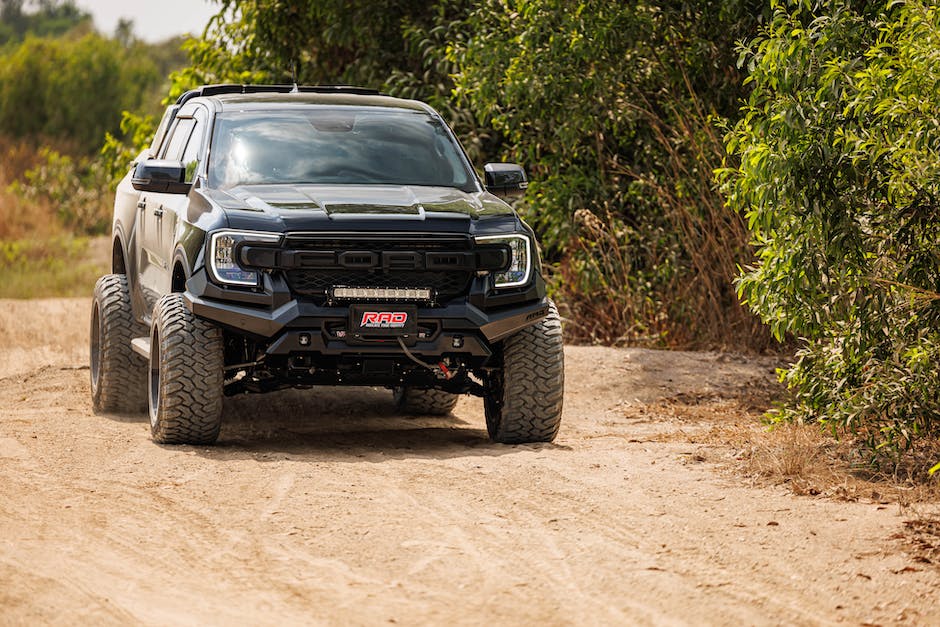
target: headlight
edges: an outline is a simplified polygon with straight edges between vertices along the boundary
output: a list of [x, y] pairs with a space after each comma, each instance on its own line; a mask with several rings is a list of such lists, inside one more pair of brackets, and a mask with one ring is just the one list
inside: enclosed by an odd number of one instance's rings
[[527, 284], [530, 277], [532, 266], [532, 247], [530, 239], [523, 235], [508, 235], [504, 236], [487, 236], [475, 238], [476, 242], [486, 244], [501, 244], [509, 247], [511, 254], [510, 264], [508, 269], [494, 273], [494, 287], [499, 288], [515, 287]]
[[259, 277], [257, 272], [242, 269], [235, 260], [235, 251], [238, 244], [245, 242], [268, 244], [277, 244], [281, 238], [280, 234], [243, 231], [218, 231], [211, 235], [209, 266], [213, 276], [219, 283], [249, 286], [257, 286]]

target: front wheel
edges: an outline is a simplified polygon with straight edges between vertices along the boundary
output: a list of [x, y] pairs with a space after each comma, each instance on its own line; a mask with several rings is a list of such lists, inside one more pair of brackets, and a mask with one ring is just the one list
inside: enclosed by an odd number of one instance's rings
[[503, 346], [503, 367], [489, 374], [484, 381], [484, 406], [489, 437], [496, 442], [511, 444], [554, 441], [559, 430], [562, 416], [564, 384], [564, 355], [561, 323], [556, 306], [550, 301], [548, 315], [538, 323], [514, 334], [505, 340]]
[[217, 439], [221, 426], [223, 387], [223, 342], [221, 329], [194, 316], [185, 305], [181, 294], [164, 295], [155, 305], [152, 318], [149, 378], [149, 406], [152, 439], [157, 443], [174, 444], [211, 444]]
[[131, 341], [137, 336], [146, 336], [146, 327], [136, 322], [133, 315], [127, 279], [124, 274], [111, 274], [100, 277], [95, 286], [90, 329], [90, 373], [93, 411], [98, 412], [118, 412], [135, 413], [144, 411], [146, 392], [146, 361], [132, 350]]

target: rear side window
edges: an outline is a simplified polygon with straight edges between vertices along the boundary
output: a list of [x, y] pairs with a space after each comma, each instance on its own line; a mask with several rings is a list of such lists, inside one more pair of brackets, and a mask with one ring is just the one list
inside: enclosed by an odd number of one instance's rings
[[181, 160], [186, 169], [186, 182], [192, 182], [199, 163], [200, 152], [206, 127], [206, 114], [202, 109], [198, 109], [194, 115], [194, 124], [182, 155]]
[[167, 108], [156, 131], [149, 147], [149, 151], [150, 155], [156, 155], [162, 143], [170, 124], [179, 108], [178, 106], [172, 106]]
[[178, 118], [174, 126], [171, 130], [171, 134], [165, 148], [160, 158], [177, 161], [181, 161], [183, 156], [183, 151], [188, 141], [196, 122], [195, 118]]

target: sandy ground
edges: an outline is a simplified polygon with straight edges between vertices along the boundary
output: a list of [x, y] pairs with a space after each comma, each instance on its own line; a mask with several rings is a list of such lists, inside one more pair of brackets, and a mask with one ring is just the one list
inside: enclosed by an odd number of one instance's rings
[[463, 398], [451, 418], [397, 418], [388, 390], [322, 389], [227, 400], [222, 438], [216, 447], [161, 447], [149, 442], [149, 426], [142, 416], [95, 416], [90, 409], [86, 349], [89, 300], [0, 301], [0, 624], [561, 624], [717, 625], [940, 624], [940, 573], [915, 560], [897, 539], [904, 519], [896, 506], [792, 496], [785, 488], [753, 488], [700, 456], [700, 445], [663, 435], [697, 428], [693, 421], [649, 416], [642, 409], [676, 395], [731, 395], [770, 379], [772, 363], [757, 357], [568, 347], [565, 416], [561, 434], [554, 445], [502, 446], [487, 443], [480, 400]]

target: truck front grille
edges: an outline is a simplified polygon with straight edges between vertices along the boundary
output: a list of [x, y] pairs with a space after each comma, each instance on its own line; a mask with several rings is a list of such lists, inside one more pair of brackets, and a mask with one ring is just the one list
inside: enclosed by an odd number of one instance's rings
[[[473, 269], [460, 265], [460, 259], [454, 256], [454, 269], [441, 268], [448, 263], [448, 253], [463, 254], [473, 250], [472, 240], [467, 236], [422, 234], [414, 235], [391, 234], [357, 235], [342, 237], [332, 234], [288, 235], [284, 247], [285, 251], [296, 251], [295, 259], [301, 260], [301, 267], [287, 269], [285, 273], [288, 284], [293, 292], [322, 301], [328, 300], [333, 287], [385, 288], [427, 288], [433, 291], [435, 303], [444, 303], [467, 292], [474, 275]], [[318, 267], [302, 267], [309, 263]]]

